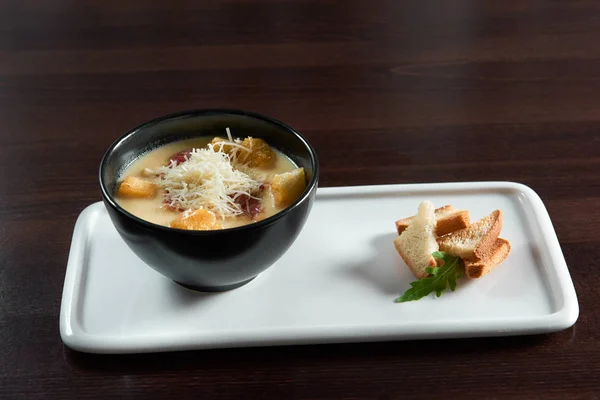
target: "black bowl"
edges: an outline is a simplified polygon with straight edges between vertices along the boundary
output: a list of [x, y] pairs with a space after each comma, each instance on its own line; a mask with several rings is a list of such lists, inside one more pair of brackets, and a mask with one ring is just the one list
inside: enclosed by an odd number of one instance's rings
[[[317, 189], [319, 168], [316, 153], [309, 143], [295, 130], [279, 121], [259, 114], [235, 110], [195, 110], [161, 117], [138, 126], [117, 140], [108, 148], [101, 162], [99, 174], [102, 197], [114, 226], [127, 244], [138, 257], [155, 270], [185, 287], [202, 291], [224, 291], [244, 285], [273, 264], [285, 253], [295, 240], [303, 227], [311, 209]], [[299, 166], [304, 167], [307, 178], [307, 187], [301, 196], [288, 208], [266, 219], [252, 224], [234, 228], [211, 231], [192, 231], [176, 229], [155, 224], [141, 219], [126, 211], [117, 204], [113, 196], [117, 182], [123, 170], [142, 155], [166, 143], [202, 136], [223, 136], [227, 126], [236, 137], [260, 137], [287, 156]]]

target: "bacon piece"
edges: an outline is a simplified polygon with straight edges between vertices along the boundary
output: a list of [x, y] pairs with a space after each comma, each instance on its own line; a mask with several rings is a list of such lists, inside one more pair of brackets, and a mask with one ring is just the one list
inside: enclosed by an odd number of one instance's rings
[[234, 201], [241, 206], [244, 213], [246, 215], [253, 219], [259, 214], [263, 211], [261, 200], [253, 198], [246, 194], [243, 194], [238, 196]]
[[188, 159], [192, 152], [192, 149], [187, 149], [177, 153], [170, 157], [168, 165], [169, 165], [174, 161], [176, 166], [177, 165], [178, 165], [188, 160]]

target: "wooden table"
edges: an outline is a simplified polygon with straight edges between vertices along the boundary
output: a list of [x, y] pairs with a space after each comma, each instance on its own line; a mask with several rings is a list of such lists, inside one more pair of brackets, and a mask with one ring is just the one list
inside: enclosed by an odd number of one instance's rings
[[[599, 264], [600, 198], [600, 4], [596, 1], [337, 1], [183, 1], [153, 2], [138, 0], [122, 2], [5, 0], [0, 3], [0, 244], [0, 398], [112, 398], [157, 397], [307, 399], [360, 398], [494, 398], [597, 399], [600, 395]], [[520, 337], [203, 351], [133, 356], [93, 356], [65, 349], [59, 337], [58, 318], [65, 268], [75, 219], [86, 206], [100, 199], [97, 177], [99, 160], [110, 143], [128, 129], [148, 119], [181, 109], [223, 107], [254, 110], [281, 119], [305, 134], [318, 150], [322, 167], [321, 186], [489, 180], [519, 181], [533, 188], [543, 199], [551, 216], [578, 293], [581, 317], [573, 328], [554, 334]]]

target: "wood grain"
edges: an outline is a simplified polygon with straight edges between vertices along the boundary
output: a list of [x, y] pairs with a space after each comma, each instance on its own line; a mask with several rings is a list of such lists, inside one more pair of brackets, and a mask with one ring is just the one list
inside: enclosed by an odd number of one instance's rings
[[[597, 399], [600, 395], [600, 338], [597, 273], [600, 268], [600, 33], [600, 4], [595, 1], [414, 1], [252, 0], [147, 2], [0, 0], [0, 309], [0, 398], [186, 398], [350, 399], [421, 398], [494, 398]], [[58, 318], [64, 274], [74, 221], [83, 208], [100, 199], [96, 170], [105, 148], [124, 131], [148, 119], [171, 112], [202, 107], [231, 107], [253, 110], [279, 118], [303, 132], [318, 150], [322, 167], [321, 186], [489, 180], [507, 180], [525, 183], [540, 194], [551, 216], [578, 293], [581, 314], [575, 327], [555, 334], [520, 337], [223, 350], [128, 356], [97, 356], [77, 353], [64, 348], [58, 333]]]

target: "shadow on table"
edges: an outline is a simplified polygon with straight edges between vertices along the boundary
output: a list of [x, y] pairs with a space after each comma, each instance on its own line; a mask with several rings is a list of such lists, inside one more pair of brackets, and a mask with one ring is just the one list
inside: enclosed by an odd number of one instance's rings
[[250, 371], [255, 370], [272, 370], [320, 366], [330, 368], [347, 368], [353, 365], [376, 364], [412, 365], [417, 364], [435, 364], [451, 360], [488, 359], [504, 358], [512, 356], [516, 359], [532, 351], [540, 351], [539, 347], [547, 347], [559, 333], [527, 336], [407, 341], [342, 344], [333, 344], [284, 346], [188, 351], [161, 353], [121, 355], [105, 355], [81, 353], [65, 348], [65, 358], [70, 365], [82, 371], [115, 374], [140, 374], [181, 371], [187, 371], [212, 373], [216, 370], [238, 369]]

